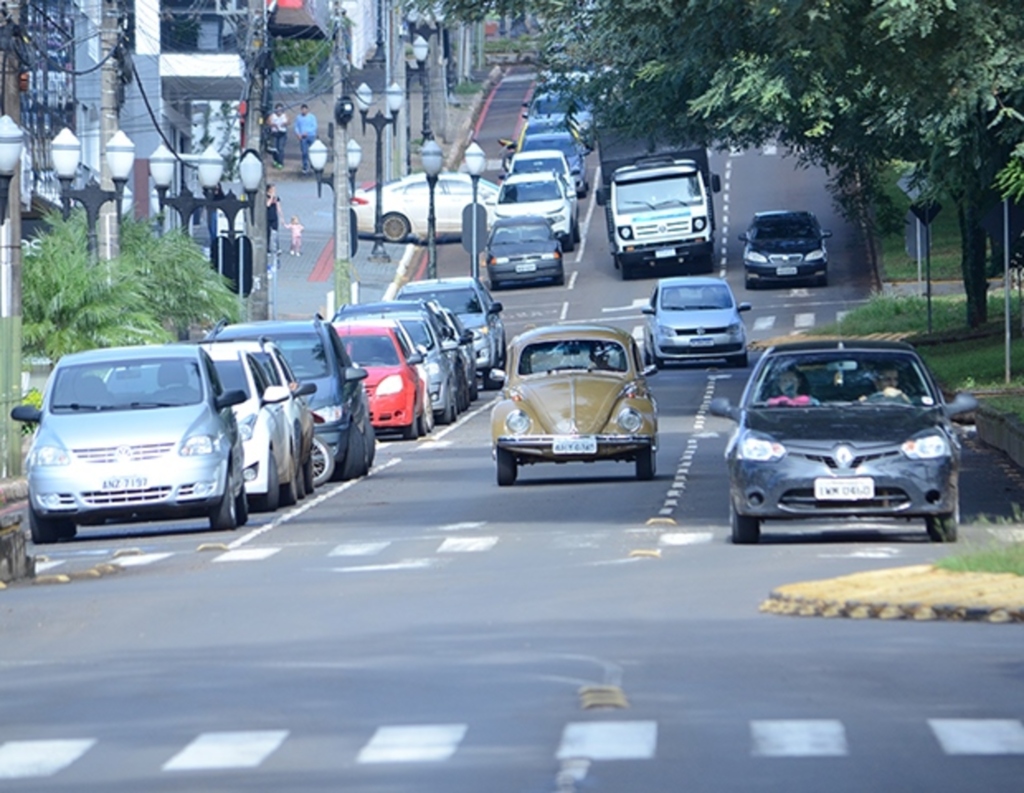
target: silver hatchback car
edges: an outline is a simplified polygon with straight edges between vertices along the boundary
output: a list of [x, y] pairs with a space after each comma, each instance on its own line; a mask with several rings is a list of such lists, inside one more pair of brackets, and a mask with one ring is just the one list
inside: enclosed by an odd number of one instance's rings
[[243, 448], [232, 406], [247, 399], [241, 390], [224, 391], [208, 353], [194, 345], [168, 345], [100, 349], [66, 355], [57, 363], [47, 383], [41, 408], [23, 404], [11, 410], [12, 419], [39, 424], [26, 462], [31, 536], [35, 543], [50, 543], [76, 536], [77, 526], [127, 520], [205, 517], [213, 530], [232, 530], [248, 521], [248, 511], [243, 479]]
[[751, 303], [737, 303], [727, 282], [717, 277], [695, 276], [661, 278], [656, 285], [649, 304], [642, 309], [647, 316], [644, 331], [644, 348], [645, 362], [662, 368], [666, 362], [687, 362], [720, 359], [733, 366], [744, 367], [748, 365], [747, 336], [741, 313], [751, 310]]

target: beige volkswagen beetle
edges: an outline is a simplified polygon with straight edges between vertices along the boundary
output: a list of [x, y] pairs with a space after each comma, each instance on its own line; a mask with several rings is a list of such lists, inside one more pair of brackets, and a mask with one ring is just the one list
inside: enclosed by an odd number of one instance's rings
[[638, 345], [631, 335], [615, 327], [593, 324], [547, 326], [525, 332], [510, 341], [503, 391], [491, 414], [492, 442], [499, 487], [514, 484], [519, 466], [538, 463], [592, 462], [603, 460], [634, 462], [637, 479], [652, 480], [656, 471], [657, 431], [657, 406], [645, 379], [657, 369], [644, 366]]

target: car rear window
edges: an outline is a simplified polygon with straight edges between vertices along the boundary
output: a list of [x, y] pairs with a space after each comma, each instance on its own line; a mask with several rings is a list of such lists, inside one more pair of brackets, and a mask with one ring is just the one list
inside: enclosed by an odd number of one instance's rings
[[498, 198], [498, 204], [506, 204], [536, 202], [541, 201], [560, 200], [562, 196], [558, 188], [557, 182], [545, 180], [543, 181], [522, 182], [514, 184], [505, 183]]
[[400, 298], [409, 297], [437, 302], [444, 307], [456, 314], [477, 314], [483, 312], [478, 296], [471, 288], [459, 288], [457, 289], [422, 289], [402, 290], [399, 296]]
[[329, 377], [331, 373], [324, 347], [319, 337], [313, 333], [306, 335], [296, 335], [282, 336], [275, 339], [277, 344], [293, 372], [299, 380], [323, 378]]
[[355, 364], [359, 366], [397, 366], [400, 362], [398, 353], [390, 337], [384, 334], [378, 335], [347, 335], [339, 334], [349, 355]]

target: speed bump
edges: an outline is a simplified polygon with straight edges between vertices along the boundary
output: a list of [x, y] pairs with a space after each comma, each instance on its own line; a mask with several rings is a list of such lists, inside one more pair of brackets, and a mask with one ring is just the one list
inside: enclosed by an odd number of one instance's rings
[[606, 707], [611, 708], [628, 708], [629, 704], [621, 688], [617, 686], [593, 685], [581, 687], [578, 691], [582, 708], [587, 709]]

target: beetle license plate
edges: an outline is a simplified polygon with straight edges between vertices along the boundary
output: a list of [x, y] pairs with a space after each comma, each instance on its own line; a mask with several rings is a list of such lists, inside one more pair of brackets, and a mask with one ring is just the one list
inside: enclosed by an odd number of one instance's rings
[[776, 276], [795, 276], [798, 272], [798, 268], [794, 266], [780, 266], [776, 268]]
[[589, 436], [581, 437], [562, 437], [554, 438], [552, 442], [552, 452], [555, 454], [564, 454], [568, 455], [583, 454], [596, 454], [597, 450], [597, 442], [595, 437]]
[[518, 273], [527, 273], [536, 272], [537, 267], [535, 263], [529, 262], [531, 263], [521, 263], [516, 265], [515, 270]]
[[114, 477], [103, 480], [102, 489], [107, 491], [114, 490], [122, 490], [143, 488], [146, 487], [147, 481], [146, 477], [130, 476], [125, 477]]
[[814, 479], [815, 495], [816, 500], [828, 501], [847, 501], [866, 500], [874, 498], [875, 492], [873, 479], [869, 477], [843, 478], [830, 478], [826, 477]]
[[676, 256], [676, 249], [672, 248], [657, 249], [654, 254], [656, 258], [671, 258]]

